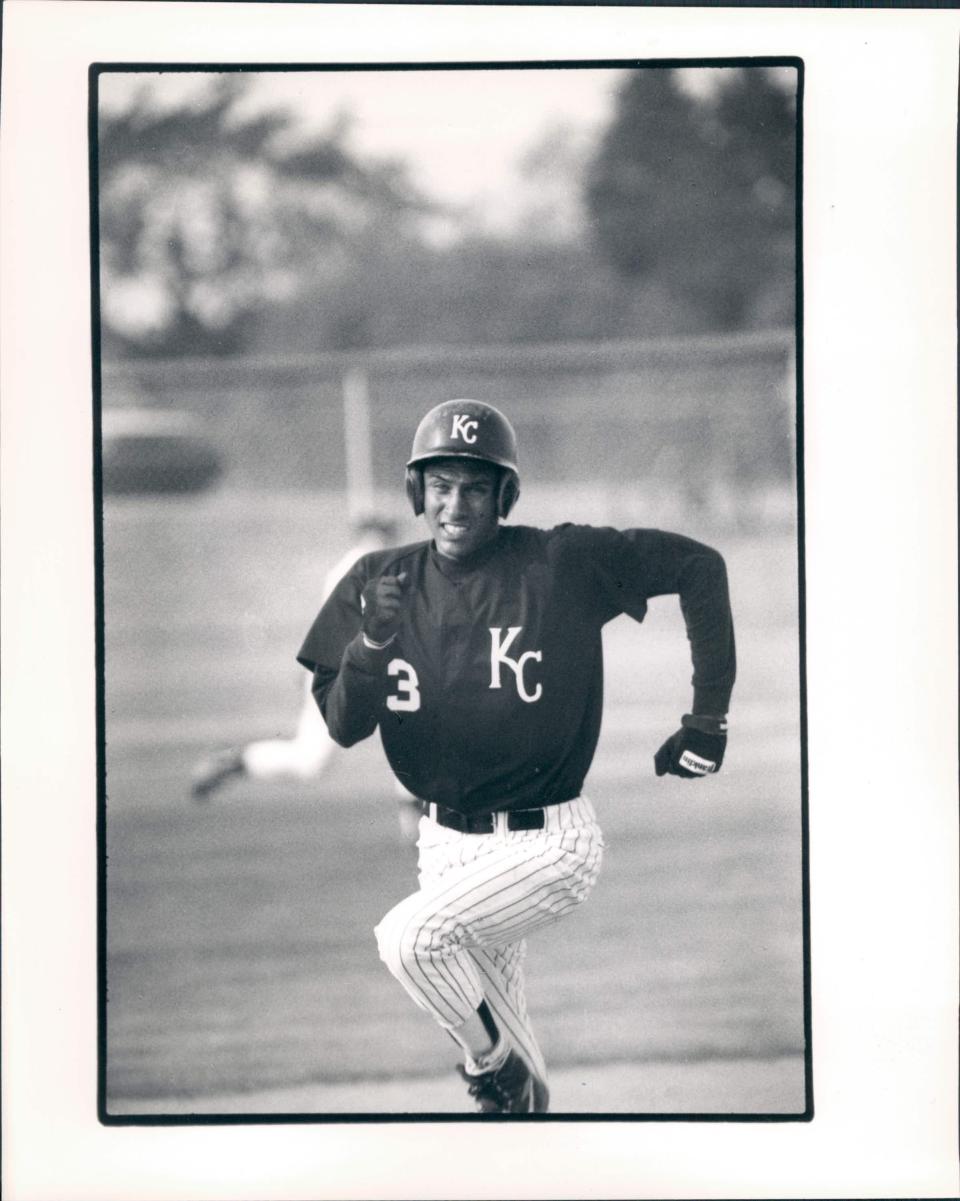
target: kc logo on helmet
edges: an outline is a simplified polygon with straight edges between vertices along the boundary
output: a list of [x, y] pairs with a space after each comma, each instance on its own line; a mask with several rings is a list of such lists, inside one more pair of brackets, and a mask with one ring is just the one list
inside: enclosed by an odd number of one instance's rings
[[476, 430], [479, 423], [476, 419], [470, 418], [466, 415], [458, 414], [453, 416], [451, 438], [460, 438], [469, 445], [475, 443], [477, 439]]

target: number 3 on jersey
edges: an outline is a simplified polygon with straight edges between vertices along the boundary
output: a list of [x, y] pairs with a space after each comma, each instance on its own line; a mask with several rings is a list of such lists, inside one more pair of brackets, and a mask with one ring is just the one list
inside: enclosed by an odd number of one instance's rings
[[387, 708], [395, 712], [414, 712], [419, 710], [421, 701], [419, 689], [419, 680], [415, 669], [403, 659], [395, 658], [387, 666], [388, 675], [398, 677], [397, 684], [397, 695], [389, 695], [386, 699]]

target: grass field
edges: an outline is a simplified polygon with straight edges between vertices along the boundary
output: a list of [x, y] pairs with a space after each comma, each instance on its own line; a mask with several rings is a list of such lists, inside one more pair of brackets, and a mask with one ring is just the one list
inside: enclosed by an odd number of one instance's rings
[[[218, 747], [292, 732], [302, 684], [293, 656], [314, 613], [325, 569], [346, 546], [339, 498], [319, 495], [242, 495], [214, 492], [195, 499], [108, 499], [104, 509], [107, 751], [107, 1109], [110, 1114], [466, 1112], [453, 1072], [455, 1048], [408, 1000], [377, 959], [372, 930], [381, 914], [412, 887], [416, 852], [400, 839], [391, 780], [376, 738], [340, 755], [323, 780], [304, 784], [235, 784], [202, 806], [188, 798], [189, 773], [198, 756]], [[528, 996], [553, 1078], [555, 1112], [798, 1114], [804, 1110], [800, 751], [795, 537], [786, 533], [712, 539], [727, 556], [736, 617], [740, 668], [724, 772], [697, 785], [654, 777], [651, 755], [689, 703], [689, 654], [675, 601], [659, 599], [642, 627], [620, 618], [607, 629], [607, 702], [601, 742], [588, 785], [608, 841], [604, 869], [591, 901], [530, 943]], [[535, 497], [522, 516], [537, 520]]]

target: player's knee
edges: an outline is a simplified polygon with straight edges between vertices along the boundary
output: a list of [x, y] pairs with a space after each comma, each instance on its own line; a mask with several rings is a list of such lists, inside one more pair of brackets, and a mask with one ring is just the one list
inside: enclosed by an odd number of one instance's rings
[[408, 922], [398, 921], [392, 914], [388, 914], [375, 929], [379, 955], [381, 959], [394, 976], [402, 976], [412, 967], [416, 966], [418, 937]]
[[403, 957], [401, 953], [401, 932], [404, 925], [397, 920], [396, 910], [391, 910], [375, 928], [374, 932], [377, 943], [379, 956], [382, 961], [395, 976], [403, 971]]
[[421, 912], [413, 913], [402, 903], [384, 917], [375, 930], [380, 958], [394, 975], [404, 975], [416, 970], [426, 962], [444, 953], [444, 939], [440, 937], [436, 922]]

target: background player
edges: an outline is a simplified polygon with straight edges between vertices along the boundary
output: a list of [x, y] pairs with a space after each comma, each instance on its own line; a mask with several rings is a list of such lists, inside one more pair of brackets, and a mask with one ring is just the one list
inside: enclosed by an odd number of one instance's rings
[[481, 402], [456, 399], [433, 408], [418, 426], [407, 468], [406, 489], [416, 515], [424, 512], [432, 540], [362, 556], [327, 598], [298, 655], [334, 740], [348, 747], [377, 730], [397, 778], [421, 800], [419, 889], [391, 909], [376, 929], [381, 958], [415, 1002], [461, 1045], [465, 1061], [459, 1068], [481, 1113], [543, 1113], [549, 1108], [545, 1064], [527, 1013], [523, 977], [525, 935], [570, 911], [589, 894], [599, 871], [604, 842], [591, 804], [581, 791], [598, 740], [602, 707], [602, 625], [622, 612], [642, 621], [650, 596], [678, 594], [694, 666], [692, 710], [655, 754], [655, 773], [697, 779], [721, 769], [726, 743], [726, 715], [735, 673], [734, 637], [724, 562], [716, 551], [690, 539], [654, 530], [617, 531], [565, 524], [548, 530], [500, 525], [519, 497], [516, 437], [500, 410]]
[[[262, 781], [281, 779], [307, 780], [320, 777], [329, 765], [337, 745], [330, 735], [312, 696], [309, 677], [305, 682], [304, 694], [293, 737], [259, 740], [218, 752], [200, 761], [192, 773], [191, 794], [197, 800], [205, 800], [230, 780], [246, 778]], [[324, 599], [330, 595], [335, 587], [362, 555], [387, 547], [396, 538], [397, 524], [387, 518], [368, 516], [357, 520], [352, 528], [353, 544], [325, 575], [323, 590]], [[410, 839], [415, 838], [420, 813], [410, 802], [410, 797], [398, 782], [397, 789], [400, 800], [399, 813], [401, 832]]]

